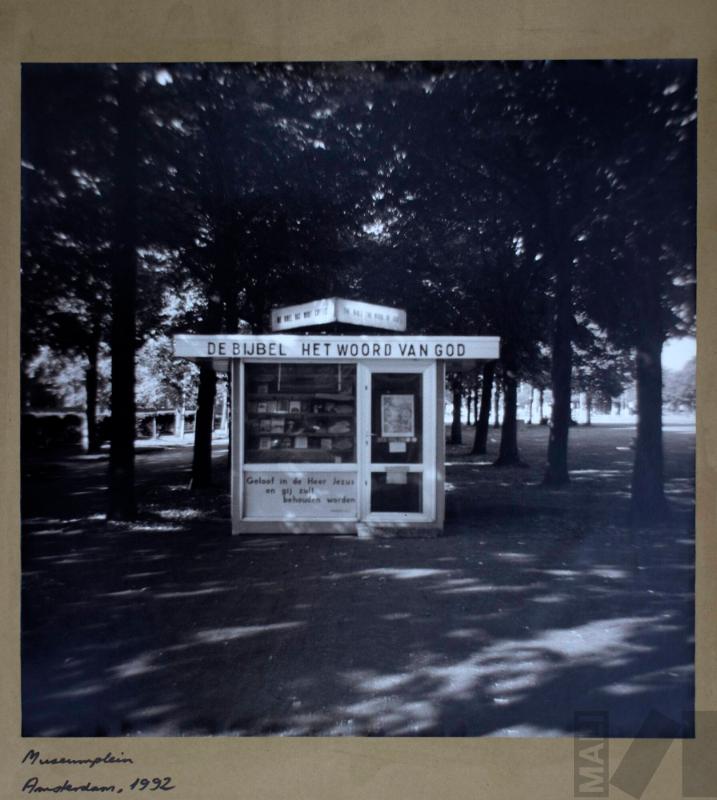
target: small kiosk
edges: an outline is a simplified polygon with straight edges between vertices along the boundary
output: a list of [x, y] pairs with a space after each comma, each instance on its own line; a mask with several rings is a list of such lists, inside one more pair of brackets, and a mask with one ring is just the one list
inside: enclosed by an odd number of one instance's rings
[[[476, 364], [499, 357], [499, 337], [405, 335], [406, 312], [360, 302], [333, 298], [272, 311], [272, 334], [175, 335], [174, 355], [194, 361], [210, 360], [217, 371], [229, 371], [232, 380], [231, 495], [232, 533], [356, 533], [369, 536], [373, 528], [442, 528], [444, 515], [444, 372], [472, 369]], [[342, 323], [386, 330], [391, 333], [354, 335], [296, 333], [296, 329], [315, 325], [336, 327]]]

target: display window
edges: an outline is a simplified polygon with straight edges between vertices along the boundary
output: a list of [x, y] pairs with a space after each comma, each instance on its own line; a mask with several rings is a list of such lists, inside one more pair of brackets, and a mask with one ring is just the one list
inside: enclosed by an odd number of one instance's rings
[[247, 363], [244, 368], [245, 392], [245, 447], [244, 460], [246, 464], [325, 464], [356, 463], [356, 364], [295, 364]]

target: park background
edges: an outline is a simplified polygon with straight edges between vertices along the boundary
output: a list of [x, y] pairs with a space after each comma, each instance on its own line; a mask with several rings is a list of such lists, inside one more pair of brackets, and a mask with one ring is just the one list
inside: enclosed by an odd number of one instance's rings
[[[25, 65], [23, 73], [23, 406], [30, 412], [84, 405], [82, 444], [94, 453], [109, 439], [108, 515], [129, 520], [135, 515], [133, 465], [135, 436], [171, 432], [183, 439], [189, 407], [194, 439], [193, 488], [211, 484], [211, 440], [216, 416], [226, 432], [229, 387], [205, 364], [196, 373], [171, 358], [171, 334], [265, 331], [270, 307], [338, 294], [407, 308], [413, 333], [489, 334], [501, 337], [501, 360], [468, 377], [450, 376], [453, 445], [462, 442], [461, 419], [476, 426], [473, 454], [485, 454], [490, 415], [502, 431], [496, 466], [520, 465], [517, 419], [551, 425], [544, 482], [551, 487], [568, 483], [569, 427], [599, 414], [638, 415], [632, 491], [633, 522], [659, 522], [668, 511], [663, 484], [662, 411], [695, 412], [695, 358], [662, 379], [662, 351], [666, 339], [695, 334], [696, 63], [687, 61], [577, 62], [116, 65]], [[69, 417], [28, 412], [22, 421], [25, 448], [74, 439]]]

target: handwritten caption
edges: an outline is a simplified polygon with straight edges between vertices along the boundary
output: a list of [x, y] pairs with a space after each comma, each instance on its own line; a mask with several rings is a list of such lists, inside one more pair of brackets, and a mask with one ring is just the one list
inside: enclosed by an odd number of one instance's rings
[[44, 757], [40, 751], [29, 749], [21, 760], [21, 764], [34, 768], [65, 766], [92, 770], [106, 765], [127, 766], [128, 778], [126, 782], [119, 783], [102, 783], [98, 781], [81, 778], [71, 780], [66, 778], [61, 783], [45, 781], [37, 775], [32, 775], [26, 779], [22, 785], [21, 790], [24, 794], [47, 793], [59, 794], [66, 793], [113, 793], [154, 791], [167, 792], [176, 789], [171, 776], [139, 776], [131, 769], [135, 762], [121, 751], [117, 756], [110, 751], [103, 755], [84, 757], [74, 757], [60, 756]]

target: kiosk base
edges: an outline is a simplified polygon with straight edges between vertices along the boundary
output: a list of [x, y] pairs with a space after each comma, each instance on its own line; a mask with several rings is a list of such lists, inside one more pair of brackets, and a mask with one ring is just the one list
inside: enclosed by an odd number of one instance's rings
[[428, 523], [421, 525], [413, 523], [409, 525], [392, 527], [384, 525], [375, 525], [364, 523], [357, 523], [357, 531], [359, 538], [371, 539], [380, 538], [415, 538], [419, 539], [436, 538], [443, 535], [443, 530], [434, 524]]
[[443, 534], [443, 530], [433, 522], [383, 523], [379, 524], [360, 521], [325, 522], [313, 521], [275, 521], [245, 520], [234, 524], [232, 531], [233, 535], [254, 534], [272, 534], [276, 535], [293, 534], [317, 534], [352, 535], [367, 539], [380, 538], [435, 538]]

